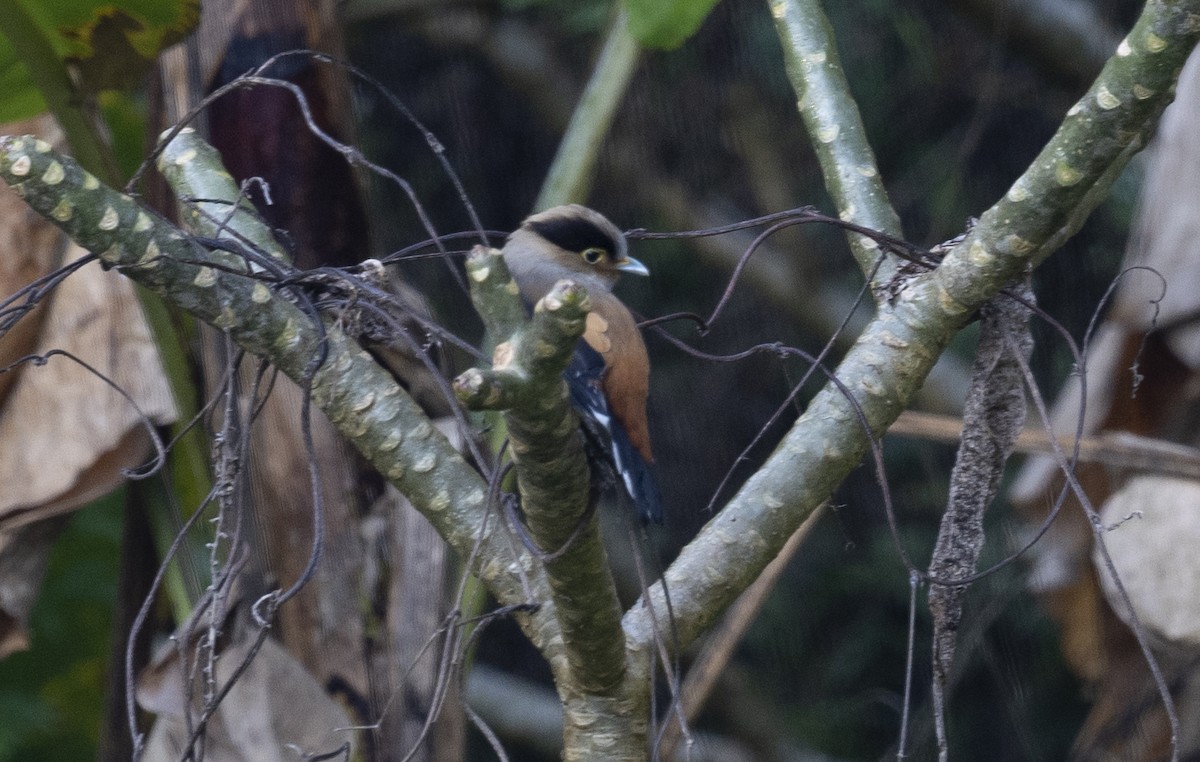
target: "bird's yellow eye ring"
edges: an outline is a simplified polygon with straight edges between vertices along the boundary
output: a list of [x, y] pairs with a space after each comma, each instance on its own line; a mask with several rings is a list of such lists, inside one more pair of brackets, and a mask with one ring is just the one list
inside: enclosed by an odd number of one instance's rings
[[597, 247], [590, 247], [581, 251], [581, 255], [585, 262], [591, 265], [596, 265], [605, 257], [606, 253], [604, 249]]

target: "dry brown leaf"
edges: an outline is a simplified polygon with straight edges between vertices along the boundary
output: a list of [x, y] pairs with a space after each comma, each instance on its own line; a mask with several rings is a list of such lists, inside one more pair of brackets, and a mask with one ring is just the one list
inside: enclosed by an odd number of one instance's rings
[[[278, 642], [268, 637], [229, 691], [210, 720], [205, 736], [204, 759], [210, 762], [286, 762], [333, 750], [353, 740], [352, 721], [345, 711]], [[172, 642], [138, 678], [137, 697], [141, 707], [158, 714], [143, 757], [146, 762], [179, 760], [187, 742], [189, 725], [183, 714], [187, 703], [179, 654]], [[253, 639], [248, 626], [234, 626], [233, 642], [219, 654], [214, 672], [218, 686], [223, 687], [251, 654]], [[200, 715], [199, 707], [193, 707], [193, 724]], [[354, 758], [353, 747], [345, 758]]]
[[[130, 282], [115, 272], [104, 272], [98, 264], [89, 264], [60, 284], [51, 298], [35, 348], [39, 354], [55, 348], [70, 353], [89, 365], [130, 396], [128, 400], [100, 378], [65, 356], [54, 356], [42, 367], [27, 366], [10, 392], [0, 415], [0, 485], [0, 529], [6, 530], [71, 510], [112, 490], [123, 480], [122, 469], [140, 465], [151, 451], [147, 424], [164, 425], [176, 420], [176, 412], [156, 348]], [[85, 251], [71, 244], [66, 261], [82, 256]]]
[[[55, 349], [69, 352], [101, 373], [130, 396], [132, 403], [95, 375], [65, 356], [52, 357], [43, 367], [28, 363], [0, 376], [0, 540], [0, 656], [26, 646], [25, 623], [37, 593], [45, 563], [44, 555], [57, 533], [58, 522], [42, 523], [72, 510], [114, 489], [124, 478], [122, 470], [142, 464], [152, 449], [147, 423], [162, 425], [176, 420], [176, 411], [158, 355], [131, 283], [118, 273], [103, 271], [98, 264], [89, 264], [70, 276], [0, 340], [0, 368], [25, 357]], [[13, 294], [31, 281], [86, 254], [55, 227], [33, 212], [6, 186], [0, 189], [0, 296]], [[0, 127], [0, 132], [36, 134], [49, 142], [61, 144], [61, 133], [48, 116]]]
[[[60, 264], [69, 240], [58, 229], [33, 210], [14, 192], [0, 184], [0, 296], [7, 297], [28, 283], [50, 271], [56, 264]], [[0, 339], [0, 368], [6, 367], [18, 358], [33, 351], [40, 327], [47, 310], [35, 308]], [[50, 117], [43, 115], [32, 119], [15, 122], [0, 128], [1, 134], [36, 134], [53, 144], [61, 144], [63, 135]], [[0, 407], [4, 402], [8, 391], [23, 371], [19, 368], [0, 375]]]
[[[1101, 510], [1101, 517], [1106, 527], [1105, 542], [1121, 580], [1142, 623], [1157, 636], [1174, 644], [1200, 646], [1200, 556], [1195, 551], [1200, 545], [1200, 484], [1186, 480], [1150, 476], [1134, 478], [1110, 497]], [[1106, 596], [1114, 611], [1128, 624], [1128, 612], [1097, 553], [1093, 550], [1093, 559]]]

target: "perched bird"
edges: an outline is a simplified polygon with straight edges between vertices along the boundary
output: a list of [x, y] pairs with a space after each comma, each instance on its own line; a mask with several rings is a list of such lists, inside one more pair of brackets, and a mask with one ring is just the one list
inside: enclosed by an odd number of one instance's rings
[[626, 239], [620, 230], [604, 216], [586, 207], [574, 204], [555, 207], [529, 217], [509, 236], [502, 253], [525, 301], [532, 306], [560, 280], [570, 279], [586, 288], [592, 304], [583, 337], [565, 374], [573, 404], [582, 419], [586, 432], [608, 459], [643, 520], [662, 521], [661, 500], [650, 466], [653, 462], [646, 409], [649, 386], [649, 363], [647, 350], [632, 314], [611, 291], [621, 273], [650, 274], [643, 264], [628, 256]]

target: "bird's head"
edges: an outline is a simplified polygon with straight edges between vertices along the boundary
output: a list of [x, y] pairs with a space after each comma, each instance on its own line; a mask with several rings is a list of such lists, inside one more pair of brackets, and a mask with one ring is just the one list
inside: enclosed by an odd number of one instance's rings
[[597, 278], [610, 289], [621, 273], [648, 275], [649, 271], [642, 263], [628, 256], [626, 240], [620, 229], [598, 212], [575, 203], [551, 208], [528, 217], [510, 236], [505, 248], [506, 259], [517, 276], [549, 276], [553, 272], [554, 278], [580, 276], [585, 281]]

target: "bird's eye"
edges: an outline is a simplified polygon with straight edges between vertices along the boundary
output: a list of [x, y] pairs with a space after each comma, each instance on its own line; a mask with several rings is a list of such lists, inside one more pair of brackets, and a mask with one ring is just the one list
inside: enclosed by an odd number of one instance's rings
[[596, 247], [591, 247], [582, 251], [581, 255], [585, 262], [591, 265], [596, 265], [604, 258], [606, 253], [603, 249]]

